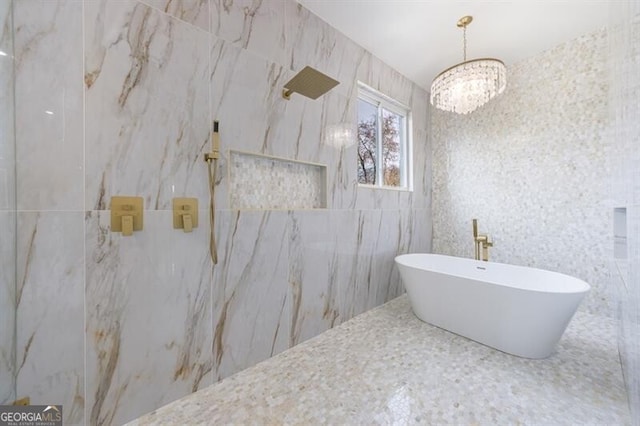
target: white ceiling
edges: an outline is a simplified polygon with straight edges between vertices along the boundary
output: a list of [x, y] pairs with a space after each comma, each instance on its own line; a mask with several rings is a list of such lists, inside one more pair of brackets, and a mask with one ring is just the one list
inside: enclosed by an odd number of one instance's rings
[[455, 25], [459, 18], [466, 15], [472, 15], [474, 20], [467, 29], [467, 58], [492, 57], [503, 60], [507, 66], [576, 37], [606, 26], [608, 21], [609, 2], [605, 0], [483, 0], [470, 1], [440, 0], [297, 0], [303, 5], [331, 25], [418, 84], [429, 90], [433, 78], [442, 70], [462, 61], [462, 30]]

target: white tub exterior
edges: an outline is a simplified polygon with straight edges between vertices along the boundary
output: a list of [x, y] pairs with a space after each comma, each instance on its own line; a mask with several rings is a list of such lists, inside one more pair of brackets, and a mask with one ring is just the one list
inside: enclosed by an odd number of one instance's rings
[[406, 254], [395, 258], [414, 313], [423, 321], [510, 354], [528, 358], [546, 358], [551, 354], [583, 298], [590, 288], [586, 282], [563, 274], [532, 268], [433, 254]]

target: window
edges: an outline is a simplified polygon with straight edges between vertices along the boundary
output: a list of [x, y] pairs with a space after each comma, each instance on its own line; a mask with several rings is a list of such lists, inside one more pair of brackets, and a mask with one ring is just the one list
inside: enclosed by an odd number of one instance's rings
[[410, 168], [410, 145], [409, 141], [410, 127], [410, 112], [408, 108], [388, 97], [360, 83], [358, 97], [358, 183], [362, 185], [369, 185], [379, 187], [406, 189], [411, 189]]

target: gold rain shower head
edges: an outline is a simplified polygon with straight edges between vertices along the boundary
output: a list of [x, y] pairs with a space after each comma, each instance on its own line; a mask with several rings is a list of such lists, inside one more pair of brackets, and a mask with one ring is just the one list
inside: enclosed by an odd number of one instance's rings
[[316, 99], [324, 94], [340, 83], [338, 81], [308, 66], [306, 66], [288, 82], [284, 86], [283, 93], [283, 97], [288, 100], [294, 92], [303, 95], [312, 99]]

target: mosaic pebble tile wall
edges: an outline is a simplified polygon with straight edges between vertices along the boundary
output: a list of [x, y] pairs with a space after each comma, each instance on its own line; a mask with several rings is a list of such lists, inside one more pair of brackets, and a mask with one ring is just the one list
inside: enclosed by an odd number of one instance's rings
[[326, 166], [317, 165], [237, 152], [230, 152], [229, 181], [230, 203], [231, 209], [309, 209], [326, 208]]
[[612, 170], [609, 155], [611, 144], [607, 138], [609, 127], [607, 56], [607, 35], [601, 30], [578, 38], [515, 64], [508, 64], [508, 86], [503, 94], [472, 114], [463, 116], [432, 110], [434, 181], [433, 203], [434, 207], [434, 253], [473, 257], [472, 218], [478, 218], [480, 231], [489, 234], [494, 242], [489, 258], [494, 261], [540, 268], [564, 273], [588, 281], [591, 291], [580, 307], [590, 312], [613, 316], [613, 290], [609, 284], [613, 240], [612, 229], [613, 210], [610, 204], [610, 178]]
[[[431, 250], [431, 150], [428, 134], [428, 96], [425, 91], [292, 0], [119, 0], [19, 0], [14, 2], [15, 43], [16, 199], [17, 242], [16, 261], [20, 294], [16, 355], [22, 365], [16, 376], [17, 397], [29, 395], [33, 403], [64, 404], [65, 425], [120, 424], [272, 356], [399, 295], [403, 291], [392, 261], [397, 253]], [[357, 188], [356, 145], [333, 146], [324, 142], [328, 129], [355, 124], [358, 80], [413, 108], [414, 192]], [[326, 210], [234, 210], [230, 204], [230, 150], [326, 165]], [[212, 119], [220, 121], [221, 157], [216, 182], [216, 230], [220, 262], [213, 268], [209, 256], [208, 177], [203, 155], [209, 148]], [[110, 198], [115, 195], [137, 195], [144, 198], [144, 230], [128, 238], [109, 231]], [[283, 100], [282, 85], [307, 64], [336, 79], [341, 83], [316, 101], [299, 96]], [[173, 197], [198, 197], [201, 223], [190, 235], [172, 228]], [[14, 396], [2, 391], [0, 404]], [[0, 341], [2, 350], [14, 343]]]
[[640, 148], [640, 71], [640, 4], [636, 2], [615, 2], [611, 7], [609, 27], [610, 31], [609, 47], [611, 59], [610, 100], [612, 115], [614, 122], [612, 136], [614, 143], [611, 155], [614, 172], [612, 189], [613, 206], [625, 209], [626, 215], [626, 259], [616, 259], [613, 265], [612, 285], [617, 289], [618, 312], [620, 319], [619, 345], [632, 415], [635, 424], [640, 425]]

